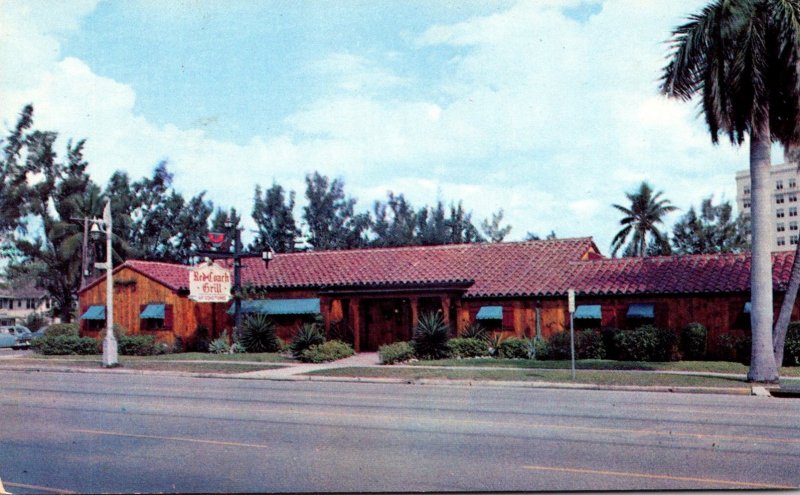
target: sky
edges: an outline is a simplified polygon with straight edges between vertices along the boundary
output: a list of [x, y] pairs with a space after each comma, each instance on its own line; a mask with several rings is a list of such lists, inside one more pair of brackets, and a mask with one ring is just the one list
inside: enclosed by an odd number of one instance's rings
[[455, 1], [445, 0], [239, 0], [0, 1], [0, 118], [6, 135], [24, 104], [33, 103], [35, 128], [60, 132], [58, 150], [63, 156], [67, 139], [85, 139], [89, 173], [103, 187], [114, 170], [125, 170], [133, 179], [150, 175], [158, 161], [167, 160], [176, 189], [188, 197], [205, 190], [215, 205], [245, 212], [245, 228], [255, 229], [250, 215], [255, 184], [268, 188], [275, 182], [297, 193], [296, 219], [301, 219], [306, 175], [315, 171], [344, 181], [346, 193], [357, 199], [357, 211], [371, 210], [374, 200], [385, 200], [388, 191], [405, 194], [414, 206], [462, 200], [477, 225], [502, 207], [512, 230], [506, 240], [523, 240], [529, 231], [544, 236], [552, 230], [560, 237], [591, 236], [606, 255], [621, 218], [611, 204], [620, 203], [645, 179], [681, 210], [666, 218], [666, 231], [685, 211], [709, 195], [735, 203], [735, 171], [748, 168], [748, 148], [712, 144], [696, 104], [665, 99], [658, 91], [660, 73], [668, 58], [670, 31], [706, 4], [698, 0]]

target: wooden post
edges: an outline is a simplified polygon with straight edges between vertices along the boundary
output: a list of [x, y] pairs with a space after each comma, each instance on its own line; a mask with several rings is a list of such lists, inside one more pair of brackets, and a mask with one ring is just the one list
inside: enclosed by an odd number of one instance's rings
[[326, 338], [330, 338], [330, 327], [331, 313], [332, 299], [325, 297], [320, 298], [320, 309], [322, 318], [323, 318], [325, 334]]
[[440, 299], [442, 308], [443, 318], [444, 323], [448, 325], [450, 324], [450, 296], [445, 294]]
[[355, 352], [360, 352], [360, 333], [361, 327], [360, 316], [359, 299], [351, 297], [349, 305], [349, 312], [350, 322], [353, 330], [354, 344], [353, 344]]
[[461, 299], [457, 298], [455, 301], [456, 326], [455, 331], [457, 336], [461, 334], [464, 328], [464, 322], [461, 314], [462, 308]]
[[418, 325], [419, 311], [418, 301], [418, 297], [412, 296], [409, 298], [411, 309], [412, 337], [413, 335], [413, 329]]

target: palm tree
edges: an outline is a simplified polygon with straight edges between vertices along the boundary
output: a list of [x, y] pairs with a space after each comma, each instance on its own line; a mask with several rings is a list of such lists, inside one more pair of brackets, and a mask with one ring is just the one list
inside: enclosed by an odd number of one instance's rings
[[719, 132], [725, 132], [733, 145], [741, 145], [749, 135], [750, 157], [752, 231], [751, 298], [752, 357], [748, 380], [761, 382], [777, 382], [778, 374], [773, 352], [771, 335], [773, 313], [769, 219], [771, 209], [769, 179], [771, 163], [770, 150], [773, 140], [789, 146], [800, 141], [800, 69], [798, 65], [800, 50], [800, 0], [715, 0], [673, 32], [671, 60], [663, 71], [661, 91], [668, 96], [688, 101], [697, 95], [702, 97], [701, 105], [713, 142], [718, 144]]
[[[653, 190], [649, 184], [643, 181], [636, 193], [625, 193], [630, 202], [630, 207], [613, 204], [612, 206], [622, 212], [624, 216], [619, 222], [623, 227], [612, 240], [612, 256], [616, 256], [617, 252], [624, 246], [630, 236], [630, 240], [623, 252], [623, 256], [637, 257], [645, 257], [656, 247], [661, 254], [669, 254], [670, 250], [667, 236], [660, 231], [657, 225], [663, 224], [662, 217], [678, 208], [671, 205], [669, 199], [661, 199], [662, 191], [653, 194]], [[652, 240], [652, 249], [648, 244], [648, 235]]]

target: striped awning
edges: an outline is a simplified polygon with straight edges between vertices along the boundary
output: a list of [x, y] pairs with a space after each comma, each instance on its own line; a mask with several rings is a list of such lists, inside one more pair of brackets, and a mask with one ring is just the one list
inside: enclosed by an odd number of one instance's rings
[[86, 311], [81, 315], [80, 319], [85, 320], [105, 320], [105, 305], [93, 305], [88, 307]]
[[[273, 299], [245, 300], [241, 301], [241, 313], [245, 314], [250, 313], [257, 313], [269, 315], [313, 315], [320, 314], [320, 298], [306, 298], [304, 299]], [[227, 312], [230, 315], [234, 314], [234, 304], [231, 305]]]
[[165, 304], [148, 304], [145, 308], [140, 314], [140, 319], [165, 319]]
[[601, 305], [578, 305], [575, 311], [574, 316], [575, 319], [601, 319]]
[[627, 313], [627, 318], [654, 318], [654, 304], [650, 303], [643, 304], [633, 304], [629, 305]]
[[503, 310], [502, 306], [482, 306], [478, 312], [476, 316], [476, 320], [502, 320], [503, 316]]

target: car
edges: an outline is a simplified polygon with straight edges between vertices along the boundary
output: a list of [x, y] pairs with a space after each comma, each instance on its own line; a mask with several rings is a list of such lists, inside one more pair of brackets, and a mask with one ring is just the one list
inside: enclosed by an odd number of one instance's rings
[[21, 325], [13, 325], [9, 326], [0, 326], [0, 348], [11, 348], [15, 350], [29, 348], [32, 340], [31, 332], [28, 328]]

